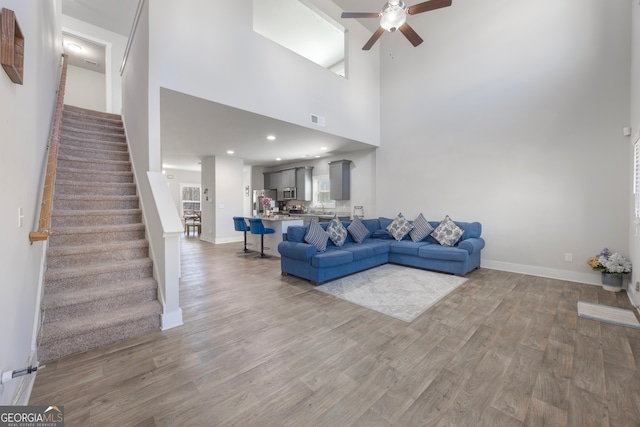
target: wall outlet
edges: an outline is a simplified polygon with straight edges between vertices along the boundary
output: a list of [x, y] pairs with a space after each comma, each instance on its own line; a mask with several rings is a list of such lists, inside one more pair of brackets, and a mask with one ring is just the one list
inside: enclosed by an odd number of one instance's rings
[[565, 261], [570, 262], [574, 261], [573, 260], [573, 258], [572, 253], [565, 253]]

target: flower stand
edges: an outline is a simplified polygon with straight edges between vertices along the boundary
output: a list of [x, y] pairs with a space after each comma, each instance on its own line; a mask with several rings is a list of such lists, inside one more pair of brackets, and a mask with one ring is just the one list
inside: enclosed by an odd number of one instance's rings
[[613, 292], [619, 292], [622, 288], [623, 282], [623, 278], [622, 274], [614, 274], [603, 272], [602, 274], [601, 281], [603, 289]]

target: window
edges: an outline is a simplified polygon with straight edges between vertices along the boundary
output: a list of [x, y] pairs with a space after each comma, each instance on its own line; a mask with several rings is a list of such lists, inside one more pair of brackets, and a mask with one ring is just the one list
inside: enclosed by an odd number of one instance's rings
[[330, 200], [330, 183], [328, 174], [323, 176], [317, 176], [313, 178], [313, 187], [314, 191], [313, 198], [313, 205], [320, 205], [324, 208], [335, 208], [336, 204], [335, 200]]
[[181, 201], [182, 215], [184, 215], [185, 211], [201, 211], [201, 189], [200, 185], [196, 184], [181, 184]]
[[345, 77], [345, 28], [325, 14], [307, 0], [253, 0], [253, 30], [257, 33], [286, 48], [341, 76]]

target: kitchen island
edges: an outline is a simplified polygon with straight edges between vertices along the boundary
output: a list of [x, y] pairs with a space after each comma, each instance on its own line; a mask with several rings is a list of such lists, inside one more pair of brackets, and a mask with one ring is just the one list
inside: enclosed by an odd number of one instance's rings
[[[265, 228], [271, 228], [275, 230], [275, 234], [268, 234], [264, 235], [264, 254], [280, 258], [280, 255], [277, 249], [279, 243], [283, 241], [283, 234], [286, 233], [288, 226], [303, 225], [303, 219], [292, 219], [287, 216], [275, 216], [273, 217], [265, 217], [261, 218]], [[257, 234], [252, 234], [247, 231], [247, 242], [249, 250], [260, 252], [261, 244], [261, 236]]]

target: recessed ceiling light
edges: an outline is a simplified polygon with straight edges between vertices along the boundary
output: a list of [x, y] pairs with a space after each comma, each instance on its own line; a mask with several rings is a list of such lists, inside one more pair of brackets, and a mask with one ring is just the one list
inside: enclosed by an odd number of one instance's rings
[[276, 139], [277, 138], [273, 135], [268, 135], [267, 138], [268, 140], [272, 141]]
[[66, 47], [67, 46], [70, 49], [76, 52], [83, 50], [83, 48], [79, 45], [75, 43], [67, 43]]
[[277, 161], [281, 161], [282, 159], [278, 157], [279, 158], [274, 159]]
[[326, 147], [321, 147], [320, 150], [322, 151], [326, 151], [329, 149]]
[[232, 150], [229, 150], [228, 149], [227, 154], [231, 155], [234, 154], [234, 151]]

